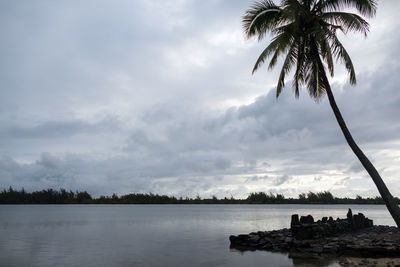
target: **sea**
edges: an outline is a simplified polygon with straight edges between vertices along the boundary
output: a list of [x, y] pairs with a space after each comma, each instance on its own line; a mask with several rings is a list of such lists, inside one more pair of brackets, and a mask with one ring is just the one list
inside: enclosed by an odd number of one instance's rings
[[349, 207], [354, 214], [360, 212], [378, 224], [396, 226], [384, 205], [210, 205], [183, 205], [0, 205], [0, 266], [205, 266], [339, 266], [340, 258], [314, 257], [264, 251], [241, 251], [230, 248], [229, 236], [256, 231], [265, 231], [289, 227], [292, 214], [306, 215], [311, 214], [316, 220], [326, 216], [345, 218]]

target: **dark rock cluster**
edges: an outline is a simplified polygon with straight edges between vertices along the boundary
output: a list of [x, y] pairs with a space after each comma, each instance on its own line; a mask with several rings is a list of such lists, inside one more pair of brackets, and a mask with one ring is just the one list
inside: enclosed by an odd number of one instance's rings
[[292, 236], [298, 240], [315, 239], [322, 238], [339, 234], [353, 231], [364, 228], [373, 227], [373, 221], [367, 218], [361, 213], [353, 215], [351, 209], [349, 209], [346, 219], [341, 219], [337, 218], [335, 221], [332, 217], [324, 217], [316, 223], [311, 215], [305, 216], [301, 216], [300, 220], [297, 214], [292, 215], [291, 224], [291, 228]]
[[287, 252], [291, 252], [344, 255], [368, 257], [400, 257], [400, 229], [395, 227], [383, 226], [373, 226], [372, 220], [370, 220], [360, 213], [353, 216], [350, 209], [346, 219], [323, 218], [315, 223], [312, 215], [298, 217], [298, 215], [292, 215], [291, 228], [271, 231], [261, 231], [229, 237], [231, 244], [231, 248], [242, 250], [263, 250]]

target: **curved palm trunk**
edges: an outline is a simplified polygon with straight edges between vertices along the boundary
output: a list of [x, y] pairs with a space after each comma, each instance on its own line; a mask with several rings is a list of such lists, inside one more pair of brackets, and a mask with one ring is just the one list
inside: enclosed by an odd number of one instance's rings
[[362, 164], [371, 177], [374, 182], [390, 213], [396, 223], [399, 228], [400, 226], [400, 209], [395, 200], [389, 191], [387, 187], [374, 166], [358, 146], [354, 140], [348, 129], [335, 100], [328, 80], [323, 66], [321, 61], [318, 56], [318, 65], [321, 72], [322, 78], [324, 82], [330, 105], [338, 122], [344, 136], [347, 142], [350, 147]]

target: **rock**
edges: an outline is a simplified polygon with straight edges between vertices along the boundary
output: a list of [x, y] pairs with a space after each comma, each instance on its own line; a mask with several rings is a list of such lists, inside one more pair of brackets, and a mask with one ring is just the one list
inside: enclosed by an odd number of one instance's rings
[[261, 248], [261, 249], [268, 250], [272, 249], [273, 246], [272, 243], [268, 243], [264, 244]]
[[316, 222], [311, 215], [299, 217], [297, 214], [292, 215], [290, 229], [284, 229], [269, 231], [263, 231], [253, 232], [247, 235], [243, 234], [236, 236], [228, 236], [231, 243], [231, 248], [236, 248], [242, 250], [257, 250], [257, 249], [282, 252], [287, 251], [309, 253], [343, 255], [362, 257], [400, 257], [400, 229], [395, 227], [383, 226], [373, 226], [373, 222], [361, 213], [353, 215], [350, 208], [346, 219], [339, 219], [335, 220], [331, 217], [325, 217]]
[[286, 237], [284, 240], [285, 243], [291, 243], [293, 239], [290, 237]]
[[253, 243], [257, 243], [260, 239], [261, 238], [257, 235], [250, 235], [248, 239], [248, 242]]
[[313, 235], [313, 233], [312, 229], [310, 225], [306, 225], [302, 224], [304, 225], [300, 225], [296, 226], [293, 230], [295, 231], [292, 234], [294, 238], [301, 240], [312, 239]]
[[299, 218], [298, 214], [293, 214], [291, 217], [291, 228], [295, 227], [294, 226], [299, 224], [300, 222], [299, 223]]
[[314, 246], [311, 248], [311, 252], [320, 254], [321, 253], [323, 252], [323, 247], [319, 246]]
[[358, 213], [357, 215], [353, 215], [352, 222], [352, 226], [355, 230], [369, 227], [373, 226], [373, 221], [365, 217], [362, 213]]
[[237, 237], [233, 235], [230, 235], [229, 238], [230, 242], [233, 243], [237, 240]]
[[363, 215], [361, 213], [353, 215], [352, 222], [353, 228], [356, 229], [361, 229], [363, 225]]
[[265, 233], [267, 232], [259, 231], [258, 230], [257, 235], [259, 235], [261, 237], [265, 236]]
[[310, 224], [314, 223], [314, 218], [310, 215], [306, 215], [308, 216], [301, 216], [300, 219], [300, 224]]
[[269, 238], [263, 237], [265, 238], [261, 238], [259, 241], [259, 242], [261, 245], [272, 244], [272, 240]]

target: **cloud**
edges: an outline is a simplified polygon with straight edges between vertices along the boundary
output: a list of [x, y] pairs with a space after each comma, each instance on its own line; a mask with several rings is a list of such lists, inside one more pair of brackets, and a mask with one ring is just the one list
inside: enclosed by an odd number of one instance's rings
[[[275, 192], [282, 190], [294, 194], [304, 191], [335, 190], [343, 187], [345, 181], [366, 177], [365, 173], [346, 144], [326, 100], [317, 104], [303, 95], [298, 101], [292, 96], [290, 90], [286, 90], [277, 101], [273, 91], [266, 95], [258, 98], [251, 104], [231, 108], [220, 114], [207, 114], [183, 113], [179, 110], [171, 110], [164, 106], [144, 114], [139, 123], [126, 130], [127, 135], [120, 146], [124, 155], [107, 157], [98, 160], [91, 155], [79, 154], [60, 157], [44, 152], [38, 161], [30, 164], [20, 164], [9, 158], [3, 158], [2, 170], [3, 184], [7, 183], [39, 189], [44, 186], [56, 186], [88, 189], [103, 194], [112, 191], [120, 192], [135, 191], [185, 194], [193, 196], [198, 193], [207, 194], [237, 193], [240, 187], [247, 187], [239, 195], [261, 190]], [[386, 72], [377, 72], [372, 76], [361, 77], [359, 86], [350, 88], [346, 85], [336, 85], [337, 99], [339, 105], [343, 105], [343, 112], [352, 132], [368, 154], [374, 155], [383, 148], [388, 152], [383, 157], [385, 165], [377, 167], [393, 166], [392, 152], [397, 152], [392, 142], [398, 142], [397, 119], [395, 115], [398, 107], [394, 101], [383, 110], [372, 106], [381, 104], [383, 100], [377, 101], [373, 80], [386, 79]], [[102, 132], [121, 128], [116, 126], [114, 120], [103, 120], [95, 124], [87, 124], [84, 128], [81, 121], [76, 123], [79, 127], [68, 127], [76, 132], [93, 134], [97, 131]], [[394, 98], [398, 98], [398, 93], [395, 80], [383, 89]], [[372, 185], [367, 181], [366, 185], [358, 184], [356, 191], [365, 190], [369, 192]], [[351, 98], [366, 104], [370, 99], [374, 99], [367, 108], [363, 105], [351, 105]], [[36, 139], [40, 137], [45, 141], [55, 134], [38, 134], [36, 130], [33, 135]], [[379, 127], [368, 127], [371, 123], [367, 118], [372, 118], [379, 123]], [[33, 129], [48, 130], [54, 128], [41, 126]], [[21, 134], [13, 137], [20, 140]], [[369, 144], [378, 144], [369, 148]], [[361, 114], [364, 119], [359, 119]]]
[[92, 134], [97, 132], [106, 133], [104, 132], [116, 131], [120, 130], [119, 124], [117, 119], [109, 117], [93, 123], [77, 119], [73, 120], [59, 121], [48, 121], [33, 125], [11, 125], [0, 133], [4, 136], [10, 137], [18, 139], [32, 139], [39, 138], [43, 139], [54, 138], [61, 138], [70, 137], [74, 135], [81, 134]]
[[[279, 69], [267, 73], [265, 67], [252, 77], [250, 72], [255, 60], [266, 44], [243, 39], [240, 22], [244, 11], [252, 1], [212, 1], [205, 3], [194, 1], [118, 1], [112, 5], [106, 1], [97, 1], [94, 13], [92, 3], [56, 3], [44, 1], [40, 3], [1, 3], [0, 30], [4, 40], [0, 45], [0, 87], [0, 184], [35, 190], [50, 187], [86, 190], [96, 194], [139, 192], [152, 192], [187, 196], [210, 195], [243, 197], [250, 192], [259, 191], [279, 192], [295, 196], [301, 192], [331, 190], [339, 195], [378, 194], [370, 180], [346, 144], [326, 99], [317, 104], [310, 99], [304, 89], [297, 101], [288, 86], [277, 100], [274, 91]], [[400, 127], [398, 121], [400, 94], [398, 88], [399, 57], [397, 51], [399, 39], [394, 33], [397, 28], [397, 4], [380, 3], [378, 17], [373, 21], [370, 39], [362, 40], [357, 36], [343, 39], [358, 71], [358, 84], [354, 87], [347, 85], [342, 66], [338, 67], [332, 85], [338, 104], [355, 139], [371, 158], [395, 194], [400, 194], [395, 185], [398, 172]], [[391, 38], [382, 38], [390, 33]]]

